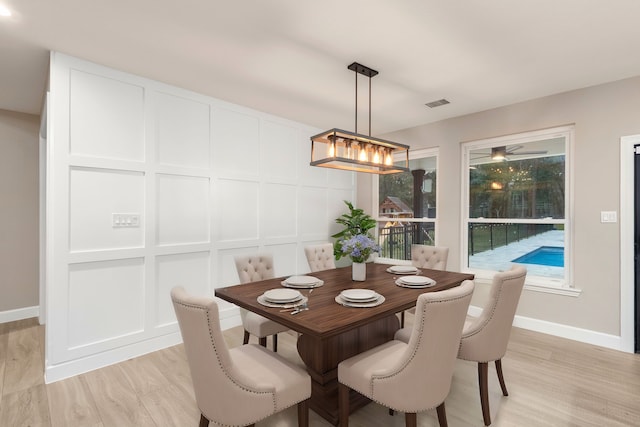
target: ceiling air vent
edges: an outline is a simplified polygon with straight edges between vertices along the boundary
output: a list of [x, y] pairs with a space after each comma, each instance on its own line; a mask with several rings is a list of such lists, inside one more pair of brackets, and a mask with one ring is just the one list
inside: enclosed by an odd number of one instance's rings
[[448, 104], [450, 103], [449, 101], [443, 98], [443, 99], [438, 100], [427, 103], [425, 105], [431, 108], [433, 108]]

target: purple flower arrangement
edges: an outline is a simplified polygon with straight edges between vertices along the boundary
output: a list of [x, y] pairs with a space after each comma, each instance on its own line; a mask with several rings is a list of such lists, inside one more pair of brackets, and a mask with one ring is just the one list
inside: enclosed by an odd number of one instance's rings
[[363, 234], [359, 234], [341, 241], [341, 251], [343, 255], [348, 255], [354, 263], [364, 263], [372, 253], [380, 251], [380, 246], [369, 236]]

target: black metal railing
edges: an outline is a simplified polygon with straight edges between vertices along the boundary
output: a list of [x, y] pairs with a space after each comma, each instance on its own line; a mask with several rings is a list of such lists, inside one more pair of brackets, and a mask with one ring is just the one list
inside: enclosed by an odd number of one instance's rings
[[512, 223], [469, 223], [468, 238], [468, 254], [470, 255], [503, 246], [507, 245], [538, 234], [552, 230], [556, 227], [554, 224], [534, 224]]
[[378, 231], [378, 242], [381, 247], [380, 256], [390, 258], [407, 260], [411, 259], [411, 244], [422, 244], [435, 245], [435, 223], [406, 223], [387, 227], [380, 227]]

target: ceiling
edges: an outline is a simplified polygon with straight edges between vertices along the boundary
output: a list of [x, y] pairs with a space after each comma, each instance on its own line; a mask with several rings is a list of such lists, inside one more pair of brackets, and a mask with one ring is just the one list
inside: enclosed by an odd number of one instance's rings
[[[164, 0], [0, 0], [14, 12], [10, 18], [0, 18], [0, 109], [40, 114], [46, 82], [48, 51], [53, 50], [324, 129], [336, 127], [354, 131], [355, 74], [346, 68], [354, 60], [380, 72], [372, 81], [372, 136], [561, 92], [640, 75], [640, 2], [636, 0], [447, 0], [327, 0], [319, 1], [283, 0], [183, 0], [179, 2]], [[367, 133], [368, 78], [359, 76], [359, 132]], [[451, 104], [431, 109], [423, 104], [445, 97]]]

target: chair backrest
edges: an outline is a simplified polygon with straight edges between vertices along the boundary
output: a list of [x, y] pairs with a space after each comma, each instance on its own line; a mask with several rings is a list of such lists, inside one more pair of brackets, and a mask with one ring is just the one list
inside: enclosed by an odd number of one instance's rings
[[446, 270], [449, 248], [445, 247], [433, 246], [417, 244], [411, 244], [411, 258], [413, 266], [420, 268], [426, 268], [438, 270]]
[[274, 278], [275, 276], [273, 258], [272, 254], [257, 254], [253, 255], [246, 255], [236, 256], [234, 259], [236, 265], [237, 273], [241, 283], [247, 283]]
[[[209, 419], [224, 425], [245, 425], [255, 418], [255, 413], [272, 413], [274, 409], [274, 394], [256, 384], [234, 364], [220, 329], [218, 306], [212, 298], [189, 296], [181, 286], [171, 289], [171, 297], [182, 336], [190, 370], [197, 403], [201, 413]], [[241, 406], [251, 410], [238, 410]]]
[[493, 279], [490, 292], [489, 299], [480, 316], [470, 324], [465, 326], [461, 340], [460, 348], [458, 357], [462, 359], [480, 362], [487, 362], [501, 359], [506, 351], [514, 317], [525, 281], [527, 272], [526, 268], [520, 265], [514, 265], [511, 270], [495, 274]]
[[314, 272], [336, 268], [332, 243], [325, 243], [327, 244], [313, 245], [305, 247], [305, 253], [311, 272]]
[[[413, 328], [410, 339], [405, 351], [399, 359], [390, 364], [389, 369], [373, 375], [374, 397], [388, 406], [394, 407], [405, 412], [417, 412], [433, 408], [443, 402], [449, 393], [461, 334], [474, 287], [474, 281], [467, 280], [457, 287], [445, 291], [424, 293], [418, 296]], [[380, 390], [376, 390], [377, 385], [381, 385]], [[385, 394], [376, 396], [377, 392]]]

